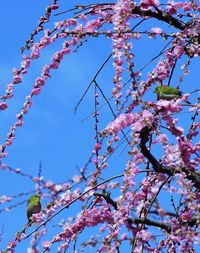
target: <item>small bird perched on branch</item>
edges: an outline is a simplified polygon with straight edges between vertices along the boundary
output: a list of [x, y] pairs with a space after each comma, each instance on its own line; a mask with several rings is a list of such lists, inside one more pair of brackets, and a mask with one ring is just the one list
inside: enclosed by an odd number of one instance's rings
[[29, 199], [27, 205], [27, 216], [29, 224], [31, 221], [31, 219], [30, 219], [32, 215], [40, 212], [41, 210], [40, 196], [38, 195], [32, 195]]
[[[160, 85], [155, 88], [155, 92], [158, 96], [158, 99], [170, 100], [175, 99], [181, 98], [183, 95], [183, 94], [179, 89], [169, 86]], [[187, 103], [192, 104], [188, 101], [184, 101]]]

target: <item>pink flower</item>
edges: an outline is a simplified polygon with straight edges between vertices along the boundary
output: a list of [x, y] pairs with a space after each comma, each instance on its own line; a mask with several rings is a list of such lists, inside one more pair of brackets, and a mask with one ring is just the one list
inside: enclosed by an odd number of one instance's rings
[[42, 222], [43, 220], [42, 213], [35, 213], [37, 214], [33, 214], [31, 218], [32, 220], [38, 224]]
[[58, 4], [54, 4], [50, 6], [49, 7], [53, 10], [59, 9], [58, 8]]
[[96, 143], [94, 147], [95, 151], [97, 151], [101, 149], [101, 144], [100, 143]]
[[38, 179], [38, 177], [34, 177], [33, 180], [33, 181], [37, 183], [42, 181], [43, 179], [43, 177], [39, 177]]
[[151, 32], [156, 34], [160, 34], [164, 31], [159, 27], [152, 27], [151, 30]]
[[163, 133], [159, 134], [157, 137], [157, 141], [162, 144], [165, 145], [167, 145], [169, 141], [167, 135]]
[[183, 2], [175, 2], [172, 0], [167, 2], [169, 3], [168, 4], [166, 8], [167, 8], [166, 12], [171, 15], [176, 14], [178, 9], [178, 8], [182, 8], [183, 4]]
[[163, 60], [159, 62], [153, 72], [154, 76], [153, 77], [159, 81], [161, 81], [165, 79], [169, 74], [170, 71], [169, 70], [170, 66], [168, 62], [165, 60]]
[[6, 92], [9, 93], [13, 91], [14, 85], [13, 83], [8, 83], [10, 84], [7, 84]]
[[87, 20], [87, 17], [84, 13], [80, 15], [79, 18], [83, 20]]
[[14, 67], [12, 70], [12, 72], [14, 76], [19, 74], [19, 71]]
[[17, 126], [18, 127], [23, 125], [23, 121], [20, 119], [16, 122], [15, 126]]
[[9, 249], [14, 249], [16, 247], [17, 243], [16, 241], [13, 241], [9, 242], [9, 247], [8, 245]]
[[183, 46], [181, 46], [177, 45], [177, 47], [176, 45], [173, 51], [174, 55], [176, 55], [179, 59], [181, 57], [184, 52]]
[[38, 95], [41, 91], [41, 89], [39, 88], [35, 88], [33, 89], [32, 90], [31, 95]]
[[138, 115], [137, 114], [135, 115], [131, 113], [127, 113], [125, 114], [120, 114], [115, 120], [110, 123], [109, 124], [103, 132], [102, 135], [110, 134], [110, 135], [118, 133], [120, 130], [129, 126], [135, 121]]
[[28, 56], [24, 55], [23, 57], [23, 61], [21, 63], [21, 67], [24, 68], [28, 68], [30, 65], [30, 58]]
[[61, 61], [53, 61], [50, 65], [51, 68], [54, 69], [58, 69], [60, 62]]
[[123, 64], [123, 60], [120, 58], [119, 59], [115, 59], [114, 62], [117, 64], [115, 65], [121, 66]]
[[43, 245], [44, 249], [49, 251], [52, 243], [50, 243], [52, 242], [47, 240], [42, 242], [42, 247]]
[[1, 153], [0, 154], [0, 158], [5, 158], [8, 154], [9, 153], [3, 152]]
[[142, 0], [140, 3], [142, 9], [147, 10], [151, 8], [153, 6], [159, 6], [159, 1], [153, 0]]
[[[139, 153], [135, 155], [135, 159], [134, 159], [136, 164], [140, 164], [141, 163], [144, 161], [144, 155], [140, 153]], [[137, 173], [137, 172], [136, 171], [136, 173]]]
[[15, 171], [17, 174], [21, 172], [21, 169], [20, 168], [16, 168]]
[[73, 46], [77, 44], [78, 43], [78, 39], [77, 38], [73, 38], [69, 41], [69, 45], [72, 45]]
[[162, 182], [166, 180], [166, 176], [164, 174], [160, 173], [159, 172], [157, 179], [159, 182]]
[[76, 183], [80, 182], [80, 176], [76, 175], [75, 176], [74, 175], [72, 179], [74, 183]]
[[105, 232], [106, 228], [106, 225], [104, 223], [99, 229], [99, 231], [104, 232]]
[[71, 51], [72, 50], [68, 47], [66, 47], [62, 50], [63, 54], [69, 54]]
[[184, 11], [189, 11], [191, 8], [190, 4], [188, 3], [190, 2], [185, 2], [182, 8]]
[[41, 18], [40, 16], [39, 22], [43, 23], [48, 22], [48, 18], [44, 16], [42, 16]]
[[142, 230], [136, 235], [139, 235], [140, 236], [142, 240], [146, 242], [150, 240], [152, 235], [151, 234], [151, 233], [146, 230], [142, 229], [144, 230]]
[[70, 228], [65, 228], [63, 233], [60, 235], [64, 238], [70, 238], [71, 237], [73, 233], [71, 228], [69, 227]]
[[192, 216], [192, 215], [191, 211], [185, 211], [181, 216], [181, 218], [183, 222], [187, 222], [191, 220]]
[[1, 111], [6, 109], [8, 106], [6, 102], [1, 102], [0, 105], [0, 109]]
[[77, 25], [77, 20], [75, 18], [71, 18], [67, 20], [67, 25], [69, 26], [73, 26]]
[[172, 100], [174, 101], [169, 101], [161, 99], [157, 101], [156, 105], [158, 106], [158, 110], [165, 110], [169, 112], [179, 112], [183, 109], [182, 108], [179, 103], [180, 100], [178, 98], [176, 101]]
[[154, 121], [154, 117], [152, 113], [150, 111], [146, 110], [144, 110], [142, 114], [142, 121], [146, 124], [144, 125], [148, 125], [151, 126]]
[[38, 77], [35, 82], [34, 86], [35, 88], [39, 88], [41, 86], [45, 84], [45, 79], [42, 77]]
[[131, 125], [131, 129], [135, 131], [140, 131], [142, 129], [143, 125], [142, 126], [141, 122], [137, 121]]
[[39, 43], [35, 43], [32, 48], [31, 57], [30, 55], [31, 59], [35, 59], [39, 58], [40, 54], [40, 52]]
[[55, 243], [56, 242], [58, 242], [62, 241], [62, 236], [60, 235], [56, 235], [54, 238]]
[[104, 163], [101, 165], [102, 169], [103, 169], [107, 167], [108, 167], [108, 163]]

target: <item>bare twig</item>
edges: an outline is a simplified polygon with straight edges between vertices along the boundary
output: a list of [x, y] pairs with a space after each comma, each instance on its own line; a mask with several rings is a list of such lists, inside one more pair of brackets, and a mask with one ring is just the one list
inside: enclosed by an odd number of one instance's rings
[[78, 108], [80, 104], [83, 100], [85, 96], [90, 88], [92, 84], [96, 79], [99, 74], [106, 64], [110, 59], [112, 57], [112, 53], [110, 54], [109, 55], [101, 66], [96, 73], [86, 89], [82, 96], [78, 102], [74, 109], [74, 113], [76, 113]]

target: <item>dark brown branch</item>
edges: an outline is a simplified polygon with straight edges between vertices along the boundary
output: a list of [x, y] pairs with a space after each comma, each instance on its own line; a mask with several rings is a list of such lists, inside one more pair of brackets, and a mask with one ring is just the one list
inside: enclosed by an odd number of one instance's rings
[[104, 191], [103, 193], [94, 193], [94, 196], [102, 197], [106, 200], [107, 204], [111, 204], [114, 208], [116, 211], [117, 209], [117, 203], [114, 201], [113, 200], [110, 196], [110, 193]]
[[[149, 135], [152, 129], [147, 127], [145, 127], [141, 130], [140, 135], [141, 140], [140, 145], [141, 151], [143, 155], [147, 158], [152, 165], [154, 170], [159, 173], [163, 173], [168, 175], [171, 176], [173, 175], [176, 169], [177, 168], [169, 167], [165, 166], [160, 164], [155, 157], [149, 151], [146, 146], [147, 141], [148, 143]], [[200, 175], [197, 173], [189, 171], [185, 168], [182, 168], [182, 171], [186, 174], [187, 178], [187, 179], [191, 180], [196, 188], [200, 189]]]
[[[169, 211], [164, 211], [166, 216], [175, 217], [177, 217], [177, 214]], [[156, 210], [152, 210], [148, 212], [151, 214], [153, 214], [160, 215], [158, 211]]]
[[169, 233], [171, 232], [171, 226], [169, 225], [163, 224], [165, 223], [155, 221], [145, 218], [146, 219], [140, 218], [130, 219], [129, 217], [128, 221], [129, 219], [129, 222], [136, 224], [143, 224], [151, 226], [158, 227], [165, 230]]
[[171, 71], [168, 81], [168, 86], [170, 86], [171, 80], [176, 66], [177, 60], [176, 58], [175, 61], [175, 62], [171, 70]]
[[147, 16], [148, 17], [152, 17], [157, 19], [161, 21], [163, 21], [171, 25], [180, 30], [184, 30], [186, 26], [183, 22], [166, 13], [162, 11], [158, 13], [151, 10], [141, 10], [141, 7], [137, 6], [132, 10], [133, 15], [134, 14], [137, 14], [143, 17]]

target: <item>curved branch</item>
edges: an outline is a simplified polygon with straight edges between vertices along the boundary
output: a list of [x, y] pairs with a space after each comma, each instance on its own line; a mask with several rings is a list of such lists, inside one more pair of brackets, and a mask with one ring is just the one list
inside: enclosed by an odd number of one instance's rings
[[155, 221], [145, 218], [140, 218], [130, 219], [129, 217], [129, 222], [136, 224], [143, 224], [151, 226], [158, 227], [165, 230], [169, 233], [171, 232], [171, 226], [169, 225], [163, 224], [165, 223]]
[[[141, 16], [144, 17], [152, 17], [171, 25], [180, 30], [184, 30], [187, 26], [184, 22], [170, 15], [164, 11], [161, 10], [155, 6], [154, 7], [156, 10], [156, 12], [151, 10], [144, 10], [139, 6], [134, 6], [132, 12], [132, 14], [136, 14]], [[105, 7], [105, 6], [109, 6], [106, 9], [108, 10], [113, 8], [112, 6], [116, 5], [116, 3], [110, 2], [107, 2], [103, 3], [92, 4], [86, 5], [76, 6], [73, 9], [62, 12], [56, 14], [56, 16], [74, 10], [81, 8], [80, 12], [82, 12], [91, 8], [92, 10], [101, 6], [105, 11]], [[86, 14], [91, 14], [92, 12], [90, 9]]]
[[[159, 163], [156, 158], [152, 155], [148, 149], [147, 150], [146, 144], [149, 138], [149, 135], [152, 129], [147, 127], [145, 127], [141, 130], [140, 135], [141, 140], [140, 145], [141, 151], [143, 155], [147, 158], [152, 165], [155, 171], [159, 173], [163, 173], [168, 175], [171, 176], [173, 175], [176, 169], [176, 168], [164, 166]], [[187, 179], [191, 180], [196, 188], [200, 189], [200, 175], [196, 172], [189, 171], [185, 168], [181, 168], [182, 170], [186, 175]]]
[[141, 7], [137, 6], [133, 9], [132, 13], [135, 14], [137, 14], [143, 17], [145, 16], [152, 17], [153, 17], [159, 20], [169, 24], [180, 30], [184, 30], [186, 28], [186, 24], [163, 11], [155, 12], [151, 10], [141, 10]]

